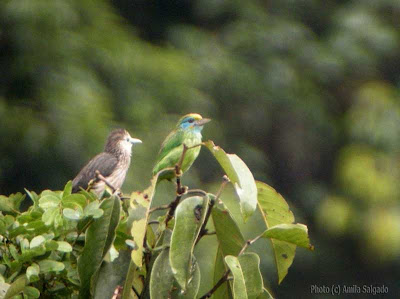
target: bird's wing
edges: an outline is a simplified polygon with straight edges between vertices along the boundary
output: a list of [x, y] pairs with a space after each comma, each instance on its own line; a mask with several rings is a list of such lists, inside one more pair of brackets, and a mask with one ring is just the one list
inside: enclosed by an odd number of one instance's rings
[[81, 186], [85, 190], [88, 186], [89, 182], [96, 177], [95, 173], [97, 169], [104, 177], [110, 176], [115, 169], [118, 163], [118, 159], [114, 155], [104, 152], [99, 154], [92, 159], [88, 163], [79, 173], [75, 178], [72, 183], [72, 192], [78, 192]]
[[162, 144], [160, 151], [158, 155], [156, 163], [160, 162], [163, 158], [175, 148], [181, 146], [184, 140], [184, 134], [183, 130], [178, 129], [171, 132], [166, 138]]

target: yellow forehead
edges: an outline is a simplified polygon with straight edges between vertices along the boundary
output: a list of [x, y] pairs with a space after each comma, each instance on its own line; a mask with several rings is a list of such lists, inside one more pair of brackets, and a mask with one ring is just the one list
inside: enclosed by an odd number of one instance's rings
[[183, 119], [189, 117], [191, 117], [195, 119], [196, 120], [201, 120], [202, 118], [203, 117], [199, 114], [195, 113], [190, 113], [186, 115], [181, 119]]

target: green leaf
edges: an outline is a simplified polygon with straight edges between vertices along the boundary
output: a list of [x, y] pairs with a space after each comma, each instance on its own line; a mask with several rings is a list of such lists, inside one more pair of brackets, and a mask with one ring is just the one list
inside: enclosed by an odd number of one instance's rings
[[236, 256], [242, 248], [245, 242], [244, 238], [236, 222], [232, 217], [227, 207], [223, 204], [218, 204], [212, 209], [212, 213], [211, 213], [217, 237], [220, 247], [224, 256], [228, 255], [232, 255]]
[[63, 263], [52, 260], [46, 259], [48, 260], [42, 260], [38, 262], [40, 269], [40, 273], [57, 272], [64, 270], [65, 266]]
[[87, 216], [91, 216], [96, 219], [102, 216], [104, 212], [102, 209], [99, 209], [100, 204], [101, 203], [96, 200], [91, 202], [84, 208], [84, 215]]
[[64, 188], [62, 197], [63, 199], [68, 196], [71, 195], [72, 191], [72, 181], [70, 181], [72, 180], [68, 181]]
[[12, 244], [9, 245], [9, 250], [12, 256], [15, 260], [18, 260], [19, 258], [18, 249], [17, 251], [16, 247]]
[[211, 141], [208, 141], [204, 143], [217, 160], [234, 186], [240, 202], [241, 212], [245, 222], [255, 211], [257, 207], [257, 188], [252, 173], [244, 162], [235, 154], [228, 154], [222, 149]]
[[47, 240], [45, 243], [45, 247], [46, 251], [50, 251], [57, 250], [58, 248], [58, 243], [56, 241], [52, 240]]
[[44, 246], [42, 245], [31, 249], [25, 250], [21, 255], [18, 260], [22, 263], [26, 262], [31, 261], [33, 257], [44, 255], [46, 252], [46, 250]]
[[31, 266], [28, 267], [26, 271], [26, 275], [28, 280], [30, 283], [38, 281], [39, 279], [40, 268], [38, 264], [34, 263], [32, 263]]
[[226, 256], [225, 260], [234, 277], [233, 282], [233, 294], [234, 298], [255, 298], [260, 295], [263, 291], [263, 283], [261, 273], [259, 268], [260, 260], [257, 254], [253, 253], [245, 253], [238, 257], [230, 256]]
[[[224, 262], [224, 256], [220, 247], [219, 247], [217, 251], [214, 269], [214, 274], [213, 278], [214, 286], [219, 281], [224, 274], [226, 272], [227, 268]], [[230, 299], [232, 298], [228, 284], [228, 282], [225, 282], [216, 290], [213, 296], [213, 298], [224, 299]]]
[[49, 226], [52, 225], [56, 217], [60, 212], [60, 210], [58, 206], [56, 206], [48, 209], [43, 213], [42, 218], [41, 218], [45, 225]]
[[87, 201], [84, 195], [80, 194], [70, 194], [72, 195], [68, 195], [62, 199], [62, 207], [65, 208], [69, 208], [73, 209], [80, 208], [83, 212], [83, 210], [87, 204]]
[[104, 210], [104, 214], [102, 218], [95, 219], [86, 232], [85, 245], [81, 256], [78, 261], [78, 271], [81, 283], [80, 293], [79, 294], [80, 298], [88, 298], [92, 292], [91, 280], [98, 270], [99, 269], [106, 254], [110, 248], [115, 238], [115, 232], [119, 221], [120, 213], [120, 201], [118, 197], [113, 196], [104, 200], [101, 205], [100, 208]]
[[[128, 267], [131, 259], [130, 253], [127, 249], [119, 252], [120, 253], [117, 259], [112, 262], [103, 262], [99, 271], [98, 278], [96, 282], [94, 294], [93, 298], [98, 299], [111, 299], [115, 290], [117, 286], [122, 286], [125, 280]], [[137, 290], [139, 292], [142, 290], [138, 287]]]
[[17, 295], [23, 291], [26, 285], [27, 281], [27, 279], [25, 275], [22, 275], [14, 281], [10, 286], [7, 291], [7, 292], [4, 297], [4, 299], [12, 298], [13, 297]]
[[[266, 225], [267, 229], [279, 224], [286, 223], [290, 224], [294, 222], [294, 218], [293, 214], [290, 210], [288, 205], [282, 196], [271, 187], [265, 183], [257, 181], [256, 183], [258, 190], [258, 206], [264, 221]], [[275, 239], [270, 239], [272, 243], [278, 275], [278, 281], [280, 284], [287, 274], [288, 270], [292, 263], [295, 255], [296, 245]]]
[[40, 292], [39, 290], [35, 288], [30, 286], [26, 286], [23, 290], [24, 295], [26, 295], [30, 297], [37, 298], [41, 297], [40, 296]]
[[0, 235], [5, 235], [6, 231], [6, 225], [4, 221], [2, 220], [4, 219], [0, 219]]
[[[169, 298], [173, 292], [175, 288], [174, 283], [175, 279], [170, 265], [169, 256], [169, 249], [167, 248], [162, 251], [157, 258], [152, 269], [150, 281], [150, 298]], [[195, 268], [192, 279], [190, 280], [188, 284], [185, 292], [175, 291], [176, 295], [173, 298], [185, 298], [189, 299], [196, 298], [200, 285], [200, 270], [196, 261], [193, 266]]]
[[133, 249], [131, 254], [133, 263], [134, 262], [140, 269], [142, 266], [144, 239], [145, 238], [150, 206], [155, 193], [155, 189], [157, 181], [157, 176], [152, 178], [150, 186], [142, 192], [133, 192], [131, 196], [129, 212], [129, 220], [132, 221], [131, 230], [131, 234], [135, 243], [137, 246]]
[[241, 267], [240, 263], [237, 257], [231, 256], [230, 255], [225, 257], [225, 261], [231, 271], [233, 275], [233, 285], [232, 289], [233, 297], [234, 299], [238, 298], [239, 299], [248, 299], [245, 281], [242, 268]]
[[26, 192], [33, 202], [36, 207], [38, 204], [39, 197], [34, 191], [30, 191], [26, 189], [24, 189], [25, 191]]
[[68, 242], [62, 241], [57, 241], [58, 246], [57, 250], [63, 252], [72, 252], [72, 247]]
[[18, 211], [21, 203], [25, 197], [26, 196], [20, 193], [15, 193], [17, 194], [12, 194], [8, 197], [1, 195], [0, 196], [0, 211], [7, 213], [11, 213], [16, 214], [20, 213]]
[[45, 195], [39, 199], [39, 207], [45, 210], [52, 208], [58, 207], [61, 201], [57, 196], [53, 195]]
[[270, 293], [265, 287], [263, 290], [263, 293], [258, 296], [257, 299], [274, 299], [272, 295]]
[[35, 237], [31, 240], [30, 245], [30, 249], [37, 247], [44, 243], [47, 240], [41, 235]]
[[167, 298], [172, 290], [174, 281], [174, 277], [172, 271], [169, 260], [169, 249], [164, 249], [158, 256], [155, 261], [151, 272], [150, 285], [150, 298]]
[[0, 196], [0, 211], [8, 213], [13, 212], [14, 212], [13, 204], [11, 200], [5, 196], [1, 195]]
[[25, 199], [26, 195], [19, 192], [14, 194], [9, 195], [9, 199], [12, 201], [13, 207], [15, 211], [19, 211], [20, 207], [20, 205], [24, 199]]
[[0, 298], [4, 298], [6, 293], [10, 286], [10, 284], [3, 282], [5, 281], [0, 281]]
[[207, 211], [209, 199], [208, 196], [203, 198], [196, 196], [195, 197], [185, 198], [178, 206], [175, 212], [175, 226], [171, 237], [170, 254], [170, 262], [172, 270], [176, 280], [182, 289], [186, 290], [188, 282], [193, 276], [194, 266], [193, 252], [194, 246], [204, 220]]
[[64, 209], [63, 210], [63, 216], [68, 219], [73, 220], [79, 220], [83, 218], [83, 213], [80, 209], [74, 210], [70, 208], [66, 208]]
[[310, 243], [307, 226], [300, 224], [280, 224], [272, 227], [268, 229], [263, 233], [263, 237], [269, 238], [273, 238], [279, 240], [294, 244], [301, 247], [313, 250], [314, 248]]

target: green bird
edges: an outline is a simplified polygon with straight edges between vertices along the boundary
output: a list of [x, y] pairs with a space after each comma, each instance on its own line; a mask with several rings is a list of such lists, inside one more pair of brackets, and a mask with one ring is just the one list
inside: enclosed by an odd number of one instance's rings
[[[157, 174], [160, 171], [167, 168], [174, 168], [181, 158], [183, 150], [183, 144], [190, 148], [193, 147], [193, 148], [187, 150], [182, 163], [181, 168], [182, 173], [186, 172], [191, 166], [198, 156], [200, 152], [201, 146], [192, 147], [201, 144], [202, 140], [202, 136], [201, 132], [204, 125], [210, 121], [210, 119], [204, 118], [200, 115], [195, 113], [191, 113], [182, 117], [178, 122], [175, 129], [168, 135], [162, 144], [160, 152], [159, 152], [155, 167], [153, 169], [153, 176]], [[158, 180], [160, 181], [164, 179], [170, 180], [175, 177], [175, 171], [171, 171], [162, 172]]]

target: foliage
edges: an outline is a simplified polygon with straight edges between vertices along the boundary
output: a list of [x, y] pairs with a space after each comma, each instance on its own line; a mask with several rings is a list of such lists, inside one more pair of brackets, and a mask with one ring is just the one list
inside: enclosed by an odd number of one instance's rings
[[[284, 199], [268, 185], [255, 181], [249, 169], [237, 155], [228, 154], [209, 141], [204, 144], [215, 157], [227, 174], [217, 194], [213, 194], [181, 186], [179, 174], [177, 180], [177, 196], [165, 207], [151, 207], [156, 190], [158, 174], [152, 179], [150, 187], [142, 192], [134, 192], [127, 198], [109, 194], [106, 190], [101, 199], [86, 190], [71, 195], [71, 180], [62, 191], [45, 190], [38, 195], [34, 192], [26, 191], [32, 202], [27, 211], [20, 213], [20, 205], [25, 196], [19, 193], [0, 197], [1, 216], [0, 221], [1, 237], [0, 252], [2, 259], [0, 267], [1, 289], [7, 298], [69, 297], [74, 298], [111, 298], [113, 293], [122, 293], [123, 299], [134, 298], [207, 298], [213, 295], [217, 290], [229, 298], [258, 298], [262, 296], [271, 296], [265, 288], [260, 270], [260, 256], [253, 252], [247, 252], [248, 247], [262, 237], [273, 241], [280, 282], [284, 278], [294, 258], [296, 246], [312, 249], [308, 239], [307, 226], [300, 224], [292, 224], [294, 219]], [[233, 184], [237, 193], [242, 215], [246, 220], [254, 213], [253, 196], [258, 204], [266, 224], [265, 232], [246, 242], [237, 224], [224, 202], [224, 187], [229, 181]], [[203, 261], [197, 259], [193, 251], [202, 237], [218, 239], [219, 246], [216, 253], [210, 247], [208, 255], [217, 255], [214, 273], [218, 279], [207, 294], [199, 294], [201, 279], [200, 265]], [[166, 215], [158, 218], [156, 230], [150, 224], [150, 213], [160, 209], [168, 210]], [[211, 217], [216, 232], [212, 233], [206, 227]], [[118, 260], [130, 252], [129, 263], [123, 264]], [[106, 281], [103, 277], [122, 277], [119, 283], [114, 280]], [[282, 219], [286, 212], [289, 216], [289, 221]], [[129, 265], [127, 272], [120, 269]], [[177, 175], [181, 171], [177, 164]], [[100, 286], [104, 291], [98, 292]]]
[[[297, 1], [281, 0], [258, 1], [196, 0], [189, 1], [91, 0], [5, 0], [0, 2], [0, 194], [10, 195], [26, 188], [38, 192], [45, 189], [58, 190], [75, 175], [88, 159], [99, 152], [111, 128], [122, 127], [146, 142], [144, 147], [135, 149], [131, 167], [123, 191], [145, 190], [151, 175], [140, 170], [151, 169], [161, 142], [182, 114], [195, 111], [213, 120], [204, 131], [204, 135], [240, 156], [251, 170], [256, 180], [267, 182], [281, 192], [300, 222], [308, 223], [314, 244], [318, 246], [318, 254], [299, 256], [304, 262], [294, 262], [288, 275], [280, 286], [272, 277], [274, 259], [262, 259], [260, 265], [263, 275], [271, 282], [269, 286], [279, 298], [310, 297], [309, 285], [332, 285], [339, 281], [352, 285], [389, 284], [390, 297], [397, 298], [400, 291], [400, 231], [395, 228], [400, 226], [399, 144], [400, 110], [400, 2], [396, 0]], [[185, 181], [186, 185], [212, 190], [221, 173], [219, 168], [210, 163], [211, 155], [202, 153]], [[244, 226], [228, 189], [224, 199], [246, 240], [266, 222], [259, 217], [259, 207]], [[217, 245], [217, 241], [207, 238], [199, 242], [197, 256], [202, 257], [202, 249]], [[172, 195], [158, 191], [155, 203], [164, 204], [171, 201]], [[201, 290], [205, 292], [214, 275], [203, 275]], [[266, 249], [257, 243], [253, 249], [259, 253]], [[210, 274], [212, 266], [201, 268]], [[331, 275], [321, 275], [328, 268]]]

